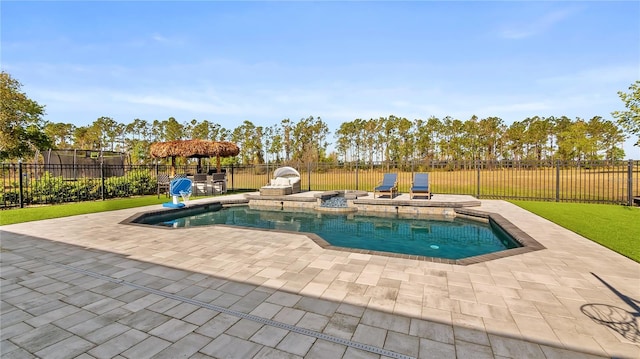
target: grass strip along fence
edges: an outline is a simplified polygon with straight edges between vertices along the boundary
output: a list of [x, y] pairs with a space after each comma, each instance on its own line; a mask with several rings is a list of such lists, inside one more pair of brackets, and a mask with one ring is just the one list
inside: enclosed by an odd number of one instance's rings
[[158, 205], [168, 200], [165, 197], [159, 198], [150, 195], [140, 197], [116, 199], [110, 199], [103, 201], [89, 201], [70, 203], [66, 203], [54, 206], [35, 206], [24, 208], [18, 208], [0, 212], [0, 225], [4, 225], [56, 218], [85, 214], [102, 212], [153, 205]]
[[[372, 191], [385, 173], [393, 172], [398, 174], [399, 193], [409, 192], [414, 172], [428, 172], [432, 192], [436, 194], [467, 194], [478, 198], [619, 204], [632, 205], [635, 198], [640, 197], [640, 161], [626, 160], [622, 161], [447, 161], [420, 161], [405, 163], [314, 163], [310, 164], [288, 163], [301, 173], [301, 186], [303, 190], [359, 190]], [[49, 165], [17, 163], [2, 163], [0, 167], [0, 180], [2, 187], [0, 194], [0, 208], [13, 208], [34, 205], [101, 200], [156, 194], [158, 173], [170, 173], [170, 167], [163, 165], [125, 165], [121, 166], [103, 165]], [[268, 183], [279, 163], [248, 166], [232, 166], [224, 168], [227, 174], [227, 189], [237, 191], [253, 191]], [[196, 165], [179, 167], [176, 172], [190, 175], [196, 173]]]

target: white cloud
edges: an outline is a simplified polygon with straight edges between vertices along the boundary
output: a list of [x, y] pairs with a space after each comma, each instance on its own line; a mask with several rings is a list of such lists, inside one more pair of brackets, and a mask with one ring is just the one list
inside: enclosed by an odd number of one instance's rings
[[538, 82], [543, 85], [549, 85], [570, 84], [574, 86], [596, 86], [603, 83], [615, 83], [628, 81], [630, 85], [636, 79], [640, 78], [640, 65], [636, 64], [632, 65], [622, 65], [618, 64], [587, 69], [578, 72], [557, 76], [539, 79]]
[[171, 40], [169, 38], [156, 33], [157, 34], [153, 34], [151, 38], [155, 41], [160, 42], [167, 42]]
[[496, 104], [478, 108], [477, 113], [486, 116], [496, 116], [496, 114], [528, 113], [534, 114], [546, 112], [552, 108], [551, 104], [542, 101], [515, 103], [508, 101], [509, 103]]
[[[152, 34], [151, 34], [150, 38], [153, 42], [164, 45], [168, 45], [172, 46], [179, 45], [184, 45], [186, 40], [182, 37], [178, 36], [167, 36], [163, 34], [159, 33], [154, 33]], [[144, 41], [144, 42], [148, 42], [148, 38], [147, 37]]]
[[521, 23], [507, 25], [500, 33], [501, 37], [508, 39], [522, 39], [531, 37], [545, 32], [551, 29], [552, 27], [570, 17], [574, 12], [575, 10], [567, 9], [550, 12], [536, 19], [529, 19], [521, 21]]

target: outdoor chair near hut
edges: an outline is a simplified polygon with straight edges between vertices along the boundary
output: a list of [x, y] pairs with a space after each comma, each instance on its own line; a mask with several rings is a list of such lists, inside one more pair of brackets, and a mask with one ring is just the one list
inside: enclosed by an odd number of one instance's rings
[[[210, 175], [215, 174], [213, 173], [218, 173], [218, 172], [217, 168], [212, 168], [208, 170], [207, 174]], [[226, 173], [226, 169], [225, 168], [221, 168], [221, 173]]]
[[379, 197], [387, 193], [391, 199], [398, 195], [397, 178], [397, 173], [385, 173], [382, 181], [378, 183], [378, 184], [374, 189], [374, 199], [377, 192], [379, 195]]
[[170, 184], [170, 179], [168, 174], [163, 173], [159, 173], [157, 176], [157, 194], [158, 198], [160, 197], [160, 193], [163, 191], [168, 198], [169, 194]]
[[212, 173], [211, 177], [212, 191], [213, 194], [219, 193], [221, 194], [226, 193], [227, 189], [227, 184], [226, 175], [225, 171], [220, 173]]
[[194, 174], [193, 179], [194, 193], [197, 197], [200, 192], [204, 193], [204, 195], [208, 195], [208, 186], [207, 175], [203, 173], [198, 173], [200, 174]]

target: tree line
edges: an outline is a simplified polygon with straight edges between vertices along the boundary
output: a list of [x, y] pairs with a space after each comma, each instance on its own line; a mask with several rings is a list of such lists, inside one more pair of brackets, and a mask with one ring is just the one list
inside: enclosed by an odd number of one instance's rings
[[323, 161], [326, 157], [326, 150], [329, 145], [327, 138], [329, 131], [328, 126], [318, 117], [309, 116], [296, 122], [285, 118], [278, 124], [268, 127], [258, 126], [247, 120], [233, 129], [227, 129], [218, 124], [207, 120], [199, 121], [194, 119], [188, 122], [181, 123], [171, 116], [168, 120], [148, 122], [137, 118], [128, 124], [119, 123], [110, 117], [100, 117], [88, 126], [76, 126], [66, 123], [46, 123], [43, 130], [55, 149], [75, 149], [125, 152], [130, 158], [132, 163], [139, 164], [150, 162], [149, 148], [152, 143], [188, 139], [198, 139], [218, 141], [232, 141], [242, 149], [238, 158], [230, 160], [242, 164], [259, 164], [267, 162], [286, 162], [290, 161], [309, 162]]
[[258, 126], [247, 120], [233, 129], [228, 129], [215, 122], [193, 120], [181, 123], [171, 116], [168, 120], [150, 122], [139, 119], [127, 124], [119, 123], [110, 117], [100, 117], [88, 126], [76, 126], [66, 123], [46, 123], [43, 133], [52, 140], [53, 148], [121, 151], [128, 154], [134, 164], [149, 162], [148, 147], [153, 142], [186, 139], [227, 140], [237, 143], [242, 150], [237, 161], [242, 164], [261, 164], [267, 162], [279, 162], [298, 161], [303, 163], [329, 161], [407, 162], [414, 160], [495, 160], [500, 159], [525, 160], [597, 160], [601, 159], [614, 160], [625, 158], [621, 145], [626, 137], [623, 130], [612, 121], [597, 116], [587, 120], [579, 118], [573, 120], [567, 117], [532, 117], [507, 125], [499, 117], [478, 118], [474, 116], [464, 121], [448, 117], [410, 120], [392, 115], [375, 119], [357, 119], [341, 124], [334, 134], [335, 144], [334, 152], [328, 153], [330, 129], [320, 117], [311, 116], [295, 121], [287, 119], [268, 127]]
[[500, 159], [523, 160], [592, 160], [605, 159], [612, 160], [624, 158], [624, 152], [621, 146], [626, 137], [623, 131], [613, 122], [597, 116], [588, 120], [577, 118], [573, 120], [565, 116], [557, 117], [530, 117], [507, 126], [500, 117], [479, 118], [474, 116], [465, 121], [448, 117], [440, 119], [433, 116], [426, 120], [420, 119], [410, 120], [393, 116], [365, 120], [359, 119], [341, 124], [340, 128], [336, 131], [337, 149], [343, 158], [358, 159], [372, 162], [379, 161], [406, 162], [414, 159], [443, 161], [458, 160], [496, 160]]
[[100, 117], [87, 126], [79, 126], [69, 123], [43, 121], [44, 108], [19, 91], [21, 84], [3, 71], [0, 77], [2, 84], [0, 116], [0, 161], [24, 157], [49, 149], [74, 149], [125, 152], [133, 164], [150, 163], [149, 147], [152, 142], [186, 139], [226, 140], [237, 143], [241, 149], [240, 156], [230, 160], [240, 164], [261, 164], [267, 162], [313, 162], [358, 161], [377, 162], [382, 161], [405, 162], [415, 160], [534, 160], [615, 160], [625, 158], [622, 144], [629, 134], [640, 135], [640, 80], [630, 86], [631, 93], [618, 92], [628, 110], [611, 113], [618, 121], [608, 120], [598, 116], [587, 119], [577, 118], [532, 116], [508, 125], [499, 117], [479, 118], [475, 116], [465, 120], [449, 117], [439, 118], [432, 116], [426, 119], [409, 119], [393, 115], [372, 119], [358, 119], [340, 124], [333, 135], [334, 143], [330, 142], [330, 128], [320, 117], [311, 116], [295, 121], [287, 118], [270, 126], [257, 126], [247, 119], [232, 130], [212, 121], [194, 119], [181, 123], [173, 117], [163, 120], [149, 121], [137, 118], [129, 123], [121, 123], [109, 117]]

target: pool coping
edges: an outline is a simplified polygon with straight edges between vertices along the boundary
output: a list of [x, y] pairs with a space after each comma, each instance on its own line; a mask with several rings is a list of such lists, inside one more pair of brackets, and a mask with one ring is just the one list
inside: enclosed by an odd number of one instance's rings
[[[482, 219], [494, 223], [522, 246], [501, 251], [458, 259], [457, 260], [417, 255], [411, 255], [388, 252], [351, 248], [336, 246], [332, 245], [317, 234], [306, 232], [291, 231], [278, 229], [270, 229], [234, 226], [221, 224], [210, 225], [231, 228], [240, 228], [259, 231], [284, 233], [300, 235], [304, 235], [323, 249], [362, 254], [377, 255], [389, 257], [465, 266], [541, 250], [547, 248], [500, 214], [459, 207], [452, 208], [457, 216], [474, 220]], [[137, 213], [120, 222], [121, 224], [148, 227], [169, 230], [187, 230], [190, 228], [178, 228], [153, 225], [135, 222], [137, 220], [154, 215], [176, 211], [186, 211], [193, 209], [208, 208], [214, 206], [221, 206], [248, 205], [250, 198], [234, 199], [195, 204], [181, 208], [164, 208], [156, 210]], [[314, 200], [317, 198], [310, 197]]]

